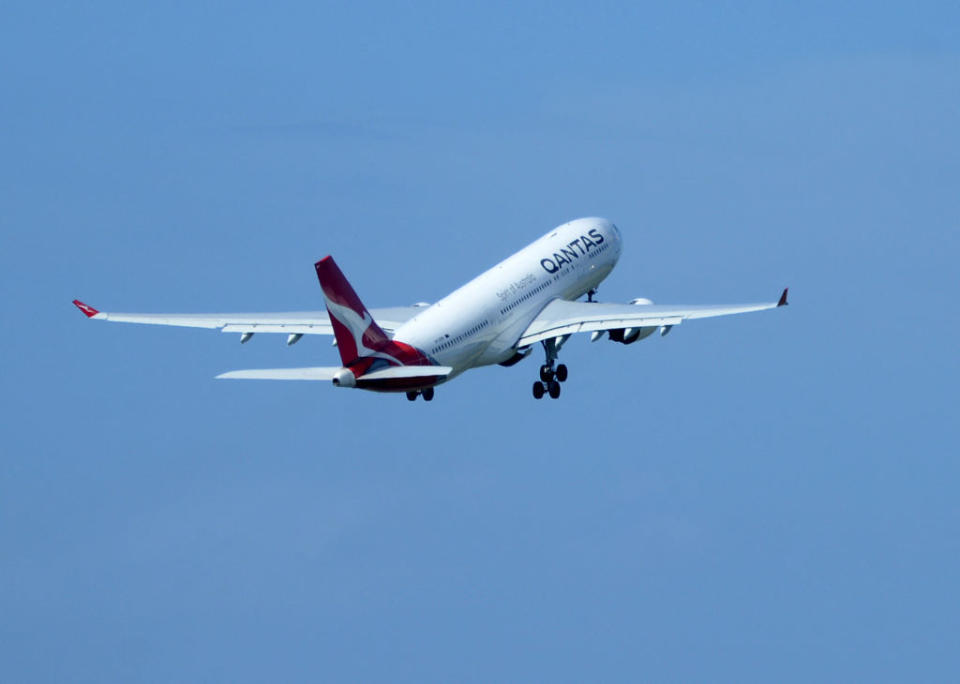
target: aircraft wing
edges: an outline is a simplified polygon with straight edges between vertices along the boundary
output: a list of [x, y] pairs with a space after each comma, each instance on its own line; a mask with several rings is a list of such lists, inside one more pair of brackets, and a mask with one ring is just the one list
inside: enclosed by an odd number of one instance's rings
[[665, 330], [686, 320], [721, 316], [773, 309], [787, 304], [787, 289], [784, 289], [778, 302], [724, 305], [681, 305], [623, 304], [554, 300], [543, 309], [522, 334], [517, 346], [522, 347], [544, 340], [574, 333], [660, 327]]
[[[267, 333], [334, 335], [327, 310], [294, 312], [264, 313], [115, 313], [100, 311], [78, 300], [73, 300], [74, 304], [89, 318], [97, 320], [171, 326], [219, 329], [223, 332], [232, 332], [244, 334]], [[389, 334], [423, 309], [425, 305], [371, 309], [370, 313], [383, 330]]]

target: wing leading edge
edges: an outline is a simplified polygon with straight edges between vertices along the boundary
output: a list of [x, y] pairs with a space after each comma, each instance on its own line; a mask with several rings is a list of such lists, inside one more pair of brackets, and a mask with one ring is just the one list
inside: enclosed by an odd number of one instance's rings
[[[262, 313], [114, 313], [100, 311], [78, 300], [73, 300], [74, 305], [90, 319], [118, 322], [197, 328], [219, 329], [223, 332], [233, 332], [245, 334], [269, 333], [334, 335], [327, 311], [313, 311]], [[423, 309], [419, 306], [371, 309], [370, 313], [384, 330], [390, 333]]]
[[603, 303], [556, 300], [547, 305], [522, 334], [516, 346], [522, 347], [547, 339], [575, 333], [605, 331], [625, 328], [664, 327], [677, 325], [685, 320], [714, 317], [766, 310], [787, 305], [787, 289], [784, 289], [778, 302], [725, 305], [642, 305]]

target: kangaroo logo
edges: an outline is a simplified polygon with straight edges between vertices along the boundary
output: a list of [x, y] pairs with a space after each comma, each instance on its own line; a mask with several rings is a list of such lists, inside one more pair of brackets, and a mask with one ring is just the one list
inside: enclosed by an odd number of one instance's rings
[[397, 365], [404, 365], [401, 361], [377, 348], [387, 342], [386, 338], [381, 339], [380, 331], [375, 328], [371, 331], [374, 325], [374, 321], [368, 312], [364, 311], [362, 316], [350, 307], [338, 304], [327, 298], [327, 307], [330, 315], [348, 331], [354, 340], [356, 357], [367, 357], [380, 358]]

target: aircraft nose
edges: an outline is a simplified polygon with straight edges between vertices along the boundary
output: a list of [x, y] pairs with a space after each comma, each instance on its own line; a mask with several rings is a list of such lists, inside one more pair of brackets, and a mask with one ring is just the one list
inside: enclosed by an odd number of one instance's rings
[[618, 260], [623, 250], [623, 243], [621, 234], [616, 225], [611, 222], [610, 227], [613, 237], [615, 258]]
[[622, 243], [622, 237], [620, 232], [617, 226], [611, 221], [607, 221], [606, 226], [608, 232], [616, 246], [618, 252]]

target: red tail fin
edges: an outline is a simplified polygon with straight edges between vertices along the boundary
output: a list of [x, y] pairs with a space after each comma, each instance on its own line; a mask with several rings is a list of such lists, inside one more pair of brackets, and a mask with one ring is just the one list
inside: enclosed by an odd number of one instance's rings
[[368, 371], [378, 359], [386, 362], [390, 365], [435, 365], [425, 353], [410, 345], [390, 339], [376, 323], [332, 258], [328, 256], [314, 264], [323, 293], [343, 364], [351, 368], [357, 377]]
[[389, 338], [373, 319], [331, 256], [327, 256], [316, 263], [315, 268], [321, 286], [343, 364], [346, 366], [363, 357], [373, 356], [390, 342]]

